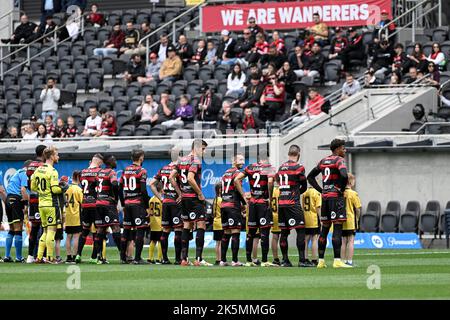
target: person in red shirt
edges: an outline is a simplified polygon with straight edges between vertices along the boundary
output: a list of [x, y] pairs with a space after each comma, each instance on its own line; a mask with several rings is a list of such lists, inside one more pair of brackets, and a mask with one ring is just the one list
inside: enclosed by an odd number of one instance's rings
[[284, 110], [285, 102], [285, 85], [281, 82], [279, 82], [275, 73], [269, 75], [267, 84], [260, 99], [261, 107], [260, 111], [259, 118], [264, 121], [275, 121], [276, 114], [281, 112]]
[[269, 45], [265, 38], [264, 34], [260, 33], [259, 32], [256, 36], [256, 41], [254, 46], [251, 50], [251, 52], [248, 58], [248, 62], [249, 64], [256, 63], [262, 59], [262, 58], [268, 54], [269, 50]]
[[109, 40], [106, 40], [103, 48], [98, 48], [94, 49], [93, 54], [99, 56], [105, 56], [115, 54], [117, 54], [122, 46], [124, 42], [125, 38], [125, 33], [121, 30], [121, 26], [120, 23], [116, 23], [113, 28], [113, 31], [110, 36]]
[[101, 130], [99, 131], [98, 132], [97, 136], [115, 136], [117, 131], [117, 125], [115, 117], [112, 114], [108, 113], [106, 115], [106, 119], [102, 122], [101, 126]]
[[242, 128], [245, 133], [249, 130], [257, 131], [256, 130], [258, 129], [262, 127], [262, 126], [259, 120], [253, 115], [252, 108], [250, 107], [245, 107], [244, 110], [244, 115], [242, 123]]
[[285, 55], [286, 53], [286, 49], [284, 39], [281, 38], [278, 31], [274, 31], [272, 35], [272, 40], [273, 38], [272, 44], [271, 42], [270, 47], [275, 46], [277, 50], [280, 55]]
[[310, 88], [308, 92], [309, 99], [306, 108], [307, 106], [307, 112], [311, 115], [318, 115], [322, 112], [321, 108], [325, 101], [324, 99], [315, 88]]
[[95, 27], [99, 27], [104, 25], [105, 23], [104, 15], [98, 12], [98, 5], [96, 4], [92, 4], [91, 7], [91, 11], [87, 17], [87, 22], [91, 24]]

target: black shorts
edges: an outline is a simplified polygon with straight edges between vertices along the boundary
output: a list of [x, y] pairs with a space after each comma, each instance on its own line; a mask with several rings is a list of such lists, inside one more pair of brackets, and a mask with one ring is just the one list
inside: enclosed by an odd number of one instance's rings
[[249, 203], [249, 207], [248, 228], [267, 228], [273, 226], [273, 219], [271, 210], [269, 205], [264, 203]]
[[24, 206], [21, 200], [21, 197], [16, 195], [8, 195], [6, 199], [5, 207], [8, 221], [9, 224], [20, 222], [24, 220], [24, 211], [23, 213]]
[[174, 228], [180, 228], [184, 225], [181, 219], [181, 207], [179, 204], [175, 203], [163, 203], [162, 206], [162, 217], [161, 224], [163, 227]]
[[213, 240], [216, 241], [221, 241], [224, 233], [224, 230], [213, 230]]
[[343, 237], [354, 236], [356, 233], [356, 231], [354, 230], [342, 230], [342, 235]]
[[222, 227], [224, 230], [227, 229], [241, 229], [242, 225], [242, 221], [240, 209], [232, 207], [228, 208], [228, 207], [224, 208], [221, 208], [221, 213]]
[[123, 224], [124, 228], [128, 229], [133, 228], [148, 228], [149, 226], [149, 218], [148, 218], [146, 209], [142, 206], [138, 205], [126, 205], [124, 209], [124, 217]]
[[345, 202], [344, 197], [340, 197], [336, 198], [322, 198], [322, 202], [321, 215], [320, 220], [323, 222], [345, 222], [347, 218], [346, 219], [346, 215]]
[[279, 207], [279, 225], [280, 229], [290, 229], [288, 230], [299, 228], [304, 228], [305, 224], [304, 213], [300, 205], [292, 205], [288, 207]]
[[112, 205], [110, 206], [99, 205], [96, 209], [95, 224], [96, 227], [106, 227], [114, 225], [119, 225], [119, 219], [118, 214], [117, 207]]
[[181, 217], [184, 223], [185, 222], [192, 222], [205, 221], [206, 217], [206, 206], [205, 201], [200, 201], [199, 199], [195, 198], [186, 198], [181, 200], [182, 210]]
[[162, 235], [162, 231], [150, 231], [150, 241], [154, 241], [156, 242], [160, 241], [160, 239]]
[[80, 219], [82, 227], [85, 229], [90, 229], [91, 225], [94, 224], [96, 216], [96, 207], [90, 207], [88, 208], [82, 208], [81, 211]]
[[39, 211], [39, 207], [38, 203], [32, 203], [34, 204], [29, 204], [28, 213], [29, 221], [32, 223], [41, 223], [40, 215]]
[[320, 228], [318, 227], [316, 228], [305, 228], [305, 234], [308, 235], [319, 235], [320, 233]]
[[63, 230], [62, 228], [58, 228], [55, 234], [55, 240], [63, 240], [64, 236], [63, 235]]
[[66, 226], [65, 229], [66, 234], [72, 234], [81, 233], [82, 229], [81, 225], [79, 226]]

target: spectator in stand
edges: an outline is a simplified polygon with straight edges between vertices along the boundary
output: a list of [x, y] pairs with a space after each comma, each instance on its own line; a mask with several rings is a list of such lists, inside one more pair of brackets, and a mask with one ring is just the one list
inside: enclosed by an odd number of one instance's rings
[[213, 41], [208, 41], [207, 44], [207, 53], [205, 59], [205, 64], [207, 64], [211, 65], [215, 64], [216, 59], [217, 49]]
[[295, 70], [294, 71], [297, 76], [297, 77], [301, 77], [308, 76], [313, 78], [318, 77], [319, 77], [322, 72], [325, 60], [324, 56], [320, 53], [321, 48], [317, 42], [315, 42], [312, 47], [312, 55], [311, 55], [307, 58], [306, 62], [303, 67], [305, 69]]
[[370, 68], [375, 72], [374, 75], [381, 80], [384, 80], [386, 75], [390, 71], [393, 61], [394, 53], [391, 46], [387, 40], [382, 40], [379, 44], [375, 50], [375, 53]]
[[208, 49], [206, 48], [206, 44], [205, 40], [202, 39], [198, 41], [197, 48], [190, 61], [191, 64], [194, 65], [202, 66], [208, 63], [206, 59]]
[[237, 95], [238, 97], [242, 95], [245, 91], [244, 84], [245, 86], [246, 76], [242, 69], [240, 64], [236, 63], [228, 76], [227, 81], [227, 90], [226, 95]]
[[260, 33], [256, 35], [256, 40], [255, 45], [251, 50], [251, 52], [248, 57], [248, 63], [252, 64], [253, 63], [264, 62], [264, 57], [268, 54], [269, 50], [269, 46], [265, 38], [263, 33]]
[[138, 53], [139, 53], [143, 56], [145, 56], [147, 52], [146, 49], [146, 40], [142, 41], [145, 37], [149, 36], [149, 46], [157, 42], [157, 38], [156, 34], [154, 34], [150, 36], [149, 35], [153, 32], [151, 25], [149, 22], [145, 21], [146, 22], [141, 23], [140, 36], [140, 40], [143, 43], [139, 44]]
[[387, 31], [390, 44], [392, 45], [396, 42], [395, 41], [396, 36], [391, 36], [396, 30], [396, 26], [394, 22], [390, 24], [391, 20], [389, 18], [388, 13], [386, 10], [382, 10], [381, 13], [381, 19], [379, 23], [374, 27], [373, 35], [374, 41], [376, 38], [376, 43], [382, 40], [385, 40], [386, 36], [386, 30], [383, 31], [381, 35], [381, 40], [379, 37], [379, 30], [383, 28], [387, 25], [389, 24], [388, 28], [387, 26]]
[[46, 128], [45, 124], [42, 124], [42, 123], [38, 125], [37, 132], [37, 139], [41, 141], [41, 142], [48, 143], [52, 142], [52, 138], [50, 134], [48, 134]]
[[160, 101], [157, 111], [157, 120], [155, 124], [159, 124], [166, 121], [173, 119], [174, 114], [175, 110], [175, 106], [169, 102], [169, 95], [166, 91], [161, 94]]
[[393, 58], [393, 62], [391, 70], [392, 72], [396, 72], [397, 71], [401, 73], [399, 74], [404, 74], [408, 71], [409, 67], [411, 64], [411, 60], [407, 58], [407, 56], [405, 52], [404, 53], [404, 48], [402, 44], [398, 43], [394, 47], [395, 54]]
[[105, 25], [105, 21], [104, 16], [103, 14], [98, 12], [98, 5], [96, 4], [92, 4], [90, 13], [87, 15], [86, 20], [87, 23], [97, 28], [101, 27], [101, 26]]
[[159, 104], [155, 102], [151, 94], [145, 95], [145, 99], [142, 103], [136, 110], [135, 118], [138, 123], [136, 124], [148, 124], [155, 125], [158, 118], [157, 113], [158, 105]]
[[7, 132], [7, 136], [6, 134], [5, 138], [10, 139], [21, 139], [20, 135], [19, 134], [18, 128], [14, 126], [9, 126]]
[[56, 128], [55, 128], [53, 116], [51, 115], [47, 115], [45, 118], [45, 124], [47, 133], [52, 137], [54, 137]]
[[419, 71], [425, 72], [427, 69], [428, 62], [426, 57], [423, 51], [422, 45], [420, 43], [416, 43], [414, 46], [414, 50], [412, 55], [407, 55], [407, 59], [408, 57], [412, 62], [412, 66], [416, 67]]
[[261, 75], [257, 73], [250, 75], [250, 82], [246, 89], [245, 93], [237, 100], [232, 103], [237, 104], [242, 108], [250, 107], [251, 108], [255, 107], [259, 107], [260, 103], [261, 96], [263, 93], [265, 85], [261, 83]]
[[218, 63], [219, 64], [224, 64], [233, 65], [236, 61], [237, 60], [235, 50], [236, 44], [236, 40], [230, 37], [230, 32], [227, 30], [222, 30], [221, 34], [222, 38], [217, 51], [216, 53], [216, 57], [214, 61]]
[[96, 135], [97, 137], [104, 136], [115, 136], [117, 131], [117, 124], [114, 115], [107, 111], [106, 115], [106, 119], [102, 122], [100, 130], [98, 131]]
[[285, 87], [283, 83], [278, 81], [275, 72], [269, 75], [268, 82], [265, 87], [262, 95], [260, 99], [261, 109], [260, 108], [259, 118], [264, 121], [275, 121], [276, 113], [283, 113], [285, 108]]
[[258, 118], [253, 115], [253, 112], [251, 107], [248, 106], [244, 108], [244, 114], [241, 125], [240, 126], [243, 130], [245, 133], [249, 131], [255, 131], [263, 127], [262, 123], [261, 122]]
[[41, 43], [47, 43], [51, 42], [55, 39], [54, 36], [55, 36], [54, 31], [56, 29], [56, 25], [54, 21], [53, 20], [53, 16], [50, 16], [52, 15], [46, 17], [44, 22], [39, 25], [40, 26], [35, 29], [34, 36], [32, 40], [33, 41], [39, 39], [40, 44]]
[[353, 76], [351, 73], [347, 73], [346, 77], [346, 81], [343, 85], [342, 90], [341, 100], [344, 100], [360, 91], [361, 87], [358, 81], [355, 81]]
[[241, 118], [239, 114], [231, 110], [232, 106], [231, 102], [226, 100], [222, 102], [222, 109], [219, 114], [218, 130], [219, 129], [223, 134], [227, 133], [227, 131], [232, 130], [236, 130], [238, 126], [241, 122]]
[[286, 59], [285, 55], [280, 54], [275, 46], [270, 46], [269, 49], [268, 54], [264, 56], [261, 60], [261, 64], [263, 65], [267, 65], [271, 63], [275, 64], [276, 70], [279, 70], [282, 66]]
[[270, 63], [267, 67], [267, 68], [262, 70], [263, 81], [265, 84], [269, 82], [269, 79], [270, 75], [275, 74], [278, 80], [277, 72], [278, 70], [276, 67], [273, 63]]
[[87, 0], [62, 0], [62, 11], [66, 12], [68, 8], [73, 5], [80, 7], [81, 11], [84, 11], [86, 8], [87, 4]]
[[317, 13], [317, 12], [313, 14], [313, 22], [314, 22], [313, 26], [306, 28], [314, 39], [314, 42], [316, 42], [322, 47], [328, 44], [329, 43], [328, 38], [329, 33], [328, 31], [328, 27], [325, 22], [321, 22], [321, 21], [319, 13]]
[[325, 102], [325, 100], [315, 88], [310, 88], [308, 92], [308, 94], [309, 98], [306, 106], [308, 114], [313, 116], [318, 115], [322, 113], [322, 106]]
[[418, 69], [415, 67], [413, 66], [409, 68], [409, 74], [408, 72], [407, 76], [404, 81], [405, 84], [410, 84], [418, 80]]
[[56, 138], [65, 138], [67, 128], [63, 119], [61, 118], [57, 118], [55, 129], [53, 137]]
[[401, 77], [401, 73], [397, 70], [392, 72], [389, 84], [392, 85], [396, 85], [401, 84], [402, 80]]
[[55, 13], [59, 13], [61, 10], [61, 0], [41, 0], [41, 15], [40, 24], [44, 24], [47, 17], [50, 16], [54, 15]]
[[[440, 44], [436, 42], [434, 42], [432, 46], [432, 50], [431, 54], [427, 57], [427, 60], [434, 63], [437, 67], [436, 69], [440, 70], [441, 71], [445, 71], [446, 62], [446, 58], [444, 53], [441, 50]], [[428, 64], [429, 68], [430, 64]]]
[[34, 33], [37, 27], [38, 26], [34, 23], [29, 21], [28, 16], [23, 14], [20, 18], [20, 24], [15, 30], [11, 37], [8, 39], [2, 39], [1, 42], [7, 44], [7, 43], [11, 43], [12, 45], [16, 45], [20, 43], [30, 43], [35, 37]]
[[166, 59], [168, 54], [167, 49], [169, 45], [169, 42], [168, 37], [166, 33], [162, 33], [160, 37], [160, 42], [158, 45], [154, 46], [154, 50], [152, 52], [156, 53], [158, 56], [158, 61], [162, 63], [163, 63], [165, 59]]
[[363, 36], [359, 34], [356, 28], [351, 27], [347, 30], [349, 34], [348, 45], [341, 51], [341, 55], [343, 63], [344, 69], [342, 70], [348, 71], [350, 68], [350, 60], [363, 60], [365, 56], [365, 53], [363, 41]]
[[116, 23], [113, 28], [113, 31], [110, 36], [109, 39], [104, 42], [104, 47], [102, 48], [97, 48], [93, 50], [94, 55], [101, 56], [106, 56], [110, 55], [117, 54], [122, 46], [123, 46], [125, 37], [125, 34], [121, 29], [120, 23]]
[[65, 132], [64, 137], [68, 138], [72, 138], [77, 136], [78, 134], [78, 128], [76, 127], [76, 123], [74, 118], [71, 116], [70, 115], [67, 119], [67, 126]]
[[194, 53], [191, 45], [189, 44], [185, 35], [180, 35], [179, 38], [178, 42], [175, 48], [178, 56], [179, 56], [183, 63], [183, 66], [187, 66]]
[[290, 64], [291, 68], [297, 76], [298, 78], [300, 74], [303, 74], [303, 72], [299, 72], [304, 69], [307, 62], [307, 56], [304, 54], [303, 47], [299, 46], [294, 47], [294, 52], [290, 54], [288, 60]]
[[331, 42], [330, 49], [328, 57], [329, 60], [338, 59], [343, 61], [344, 60], [343, 55], [343, 53], [345, 49], [348, 45], [348, 40], [344, 34], [344, 30], [340, 27], [336, 27], [335, 30], [335, 36]]
[[150, 62], [147, 67], [145, 77], [138, 77], [137, 80], [139, 83], [144, 84], [148, 83], [151, 81], [158, 81], [159, 79], [159, 74], [161, 67], [161, 62], [158, 61], [158, 58], [156, 54], [152, 52], [150, 55]]
[[198, 110], [197, 115], [197, 120], [202, 121], [217, 121], [219, 112], [221, 108], [221, 101], [219, 97], [213, 93], [210, 87], [206, 85], [202, 90], [203, 94], [201, 95], [197, 109]]
[[26, 124], [22, 129], [22, 141], [27, 141], [36, 140], [37, 138], [37, 132], [32, 124]]
[[281, 38], [279, 33], [278, 31], [274, 31], [272, 35], [272, 43], [270, 44], [271, 48], [273, 45], [276, 49], [279, 55], [283, 56], [286, 55], [286, 49], [284, 39]]
[[160, 81], [177, 81], [182, 74], [182, 69], [183, 65], [181, 60], [179, 56], [177, 55], [176, 50], [174, 46], [169, 46], [167, 50], [168, 52], [168, 57], [164, 61], [160, 69], [159, 76]]
[[248, 20], [248, 27], [246, 27], [250, 30], [252, 38], [255, 40], [259, 32], [260, 33], [264, 35], [265, 35], [265, 33], [264, 29], [256, 24], [256, 19], [253, 17], [249, 17]]
[[140, 34], [139, 31], [134, 28], [134, 25], [132, 21], [128, 21], [126, 24], [127, 29], [125, 33], [125, 37], [123, 45], [119, 50], [121, 54], [124, 53], [128, 55], [132, 55], [138, 47], [139, 42], [140, 38]]
[[[262, 73], [257, 64], [252, 64], [248, 66], [247, 79], [245, 86], [247, 87], [249, 86], [251, 81], [251, 77], [254, 75], [258, 76], [261, 81], [262, 77]], [[258, 100], [259, 102], [259, 99]]]
[[428, 64], [428, 77], [426, 77], [424, 83], [434, 86], [439, 87], [440, 81], [440, 73], [435, 63], [431, 61]]
[[47, 115], [51, 115], [55, 119], [56, 119], [58, 107], [58, 102], [60, 98], [60, 90], [56, 86], [56, 81], [51, 77], [47, 79], [47, 84], [41, 92], [40, 97], [40, 101], [42, 101], [42, 110], [41, 117], [44, 121]]
[[277, 76], [279, 81], [285, 84], [286, 92], [290, 95], [294, 94], [293, 93], [294, 87], [293, 85], [296, 80], [297, 82], [297, 77], [293, 70], [292, 70], [289, 62], [285, 61], [282, 66], [277, 72]]
[[89, 117], [86, 119], [84, 131], [82, 132], [82, 136], [89, 137], [96, 136], [101, 129], [102, 119], [98, 114], [96, 105], [91, 107], [89, 109]]
[[250, 29], [249, 30], [248, 28], [243, 30], [243, 38], [240, 38], [237, 42], [235, 49], [236, 56], [238, 59], [239, 63], [240, 63], [245, 66], [248, 62], [248, 57], [251, 52], [251, 51], [255, 44], [255, 40], [252, 36]]
[[296, 122], [303, 122], [308, 119], [307, 115], [306, 104], [306, 96], [305, 91], [301, 90], [296, 93], [295, 98], [292, 102], [291, 105], [290, 112], [290, 116], [292, 116], [296, 115], [299, 119], [296, 120]]
[[136, 81], [140, 77], [145, 77], [146, 73], [145, 69], [144, 64], [141, 60], [141, 56], [139, 54], [135, 54], [131, 56], [131, 60], [128, 64], [127, 69], [124, 74], [124, 79], [129, 83]]
[[365, 87], [369, 87], [373, 85], [376, 85], [383, 84], [383, 81], [376, 77], [373, 69], [370, 69], [366, 71], [364, 78], [364, 85]]
[[194, 112], [193, 108], [189, 103], [187, 96], [181, 94], [180, 98], [179, 103], [175, 110], [175, 118], [176, 119], [163, 122], [162, 125], [167, 126], [165, 127], [174, 128], [172, 127], [178, 128], [183, 126], [194, 121]]

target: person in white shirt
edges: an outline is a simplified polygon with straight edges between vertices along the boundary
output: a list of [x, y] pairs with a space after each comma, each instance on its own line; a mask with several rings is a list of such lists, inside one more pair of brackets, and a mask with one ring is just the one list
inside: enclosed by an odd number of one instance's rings
[[51, 115], [55, 122], [57, 118], [58, 102], [60, 98], [60, 90], [56, 86], [56, 81], [51, 77], [47, 79], [47, 84], [41, 92], [40, 97], [40, 101], [42, 101], [42, 108], [41, 118], [44, 122], [47, 115]]
[[22, 141], [29, 141], [36, 140], [37, 138], [37, 132], [32, 124], [28, 124], [24, 126], [23, 131], [22, 137]]
[[82, 136], [88, 137], [93, 136], [95, 136], [101, 128], [102, 118], [98, 115], [97, 108], [96, 106], [93, 106], [89, 108], [89, 114], [90, 116], [86, 119], [84, 131], [82, 132]]
[[143, 104], [136, 109], [136, 115], [140, 115], [141, 116], [139, 121], [142, 125], [142, 123], [147, 123], [151, 124], [157, 120], [158, 119], [157, 112], [158, 108], [158, 104], [154, 101], [152, 95], [148, 94], [150, 95], [146, 95], [145, 99], [143, 102]]
[[348, 73], [346, 76], [346, 81], [343, 85], [342, 90], [341, 100], [344, 100], [361, 90], [361, 87], [358, 81], [355, 81], [352, 74]]
[[445, 55], [441, 50], [440, 44], [436, 42], [434, 44], [433, 42], [432, 50], [431, 54], [427, 57], [427, 60], [434, 63], [435, 65], [439, 67], [439, 70], [443, 71], [446, 63], [446, 59]]
[[228, 75], [227, 82], [227, 90], [226, 95], [230, 95], [237, 94], [239, 98], [245, 91], [244, 86], [246, 80], [246, 76], [244, 72], [243, 72], [240, 64], [236, 63], [233, 67], [233, 68], [232, 72]]
[[49, 143], [53, 141], [53, 140], [50, 134], [47, 133], [46, 125], [42, 123], [38, 125], [37, 134], [37, 139], [44, 143]]

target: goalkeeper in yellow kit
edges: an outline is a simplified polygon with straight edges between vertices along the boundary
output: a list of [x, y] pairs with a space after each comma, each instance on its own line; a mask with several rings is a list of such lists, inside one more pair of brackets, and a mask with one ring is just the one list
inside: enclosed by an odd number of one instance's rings
[[68, 186], [66, 182], [59, 182], [58, 174], [57, 170], [52, 166], [57, 163], [58, 163], [59, 157], [57, 149], [54, 147], [49, 147], [44, 150], [43, 155], [45, 162], [45, 164], [39, 167], [33, 174], [31, 178], [31, 190], [38, 193], [39, 203], [39, 210], [43, 231], [42, 235], [39, 241], [38, 254], [36, 263], [43, 263], [43, 255], [46, 248], [47, 250], [47, 263], [54, 263], [53, 253], [54, 249], [55, 236], [57, 229], [57, 225], [61, 223], [61, 211], [59, 207], [58, 194], [64, 193]]

